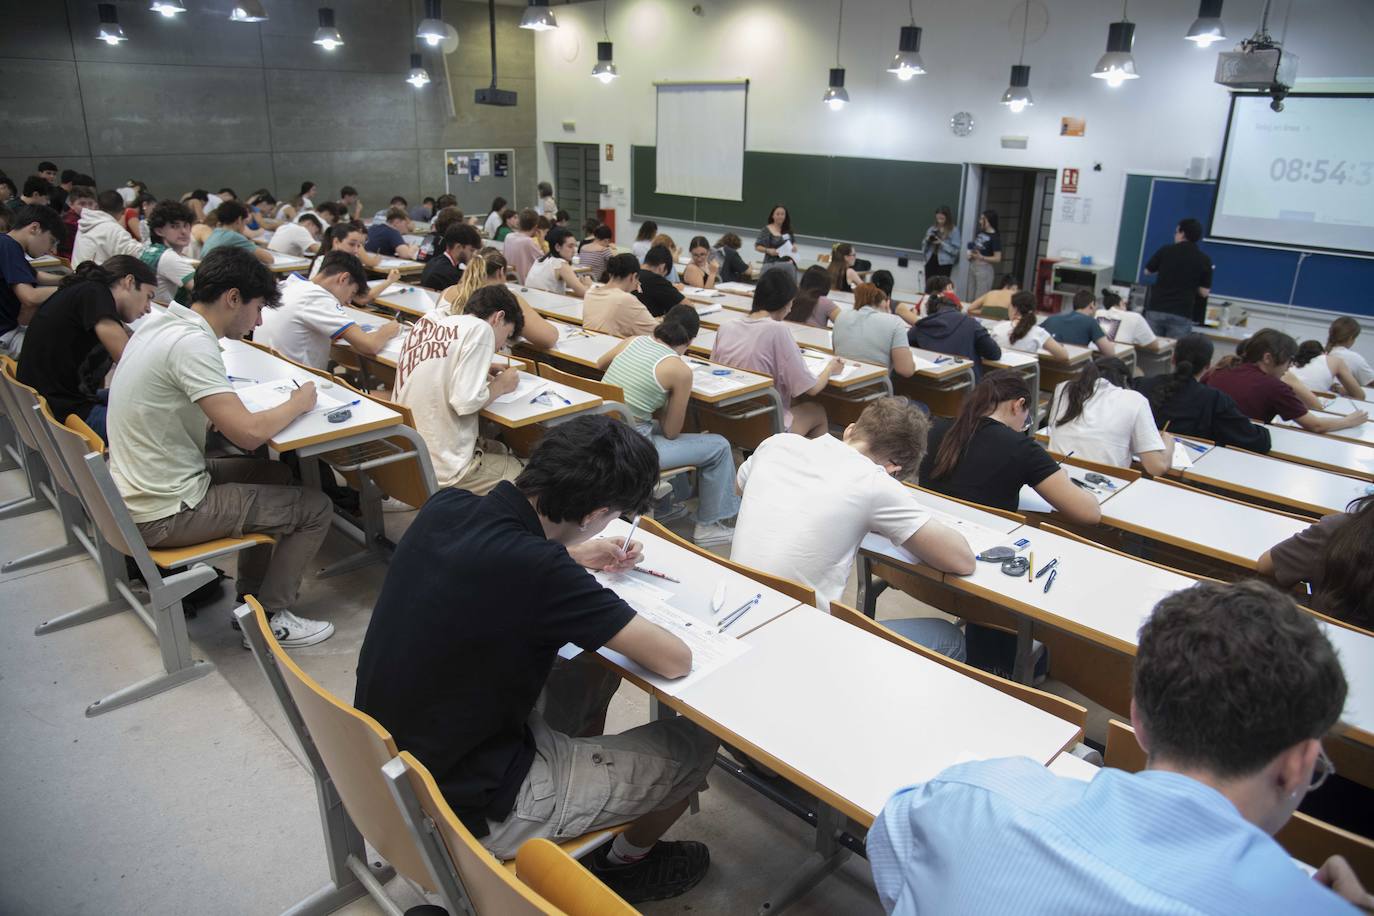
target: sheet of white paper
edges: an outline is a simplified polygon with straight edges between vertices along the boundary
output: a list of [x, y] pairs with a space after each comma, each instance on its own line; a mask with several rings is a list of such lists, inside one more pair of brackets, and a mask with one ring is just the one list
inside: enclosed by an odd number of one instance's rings
[[711, 368], [693, 364], [693, 386], [694, 390], [706, 394], [718, 394], [726, 392], [738, 386], [737, 380], [731, 375], [715, 375]]
[[724, 292], [747, 295], [752, 294], [754, 288], [752, 284], [734, 281], [729, 281], [722, 283], [718, 283], [714, 289]]
[[1190, 451], [1180, 440], [1175, 440], [1174, 444], [1171, 468], [1177, 470], [1183, 470], [1192, 467], [1193, 463]]
[[795, 248], [790, 239], [782, 244], [777, 250], [779, 258], [791, 258], [795, 253]]
[[493, 403], [502, 404], [520, 403], [523, 398], [526, 402], [538, 392], [550, 387], [547, 381], [536, 377], [521, 374], [516, 389], [495, 399]]
[[694, 303], [697, 312], [699, 316], [706, 315], [721, 311], [722, 307], [719, 303], [710, 304]]
[[650, 622], [664, 628], [684, 642], [692, 652], [692, 670], [687, 676], [677, 679], [667, 679], [648, 671], [621, 654], [603, 647], [600, 651], [603, 656], [632, 671], [668, 695], [675, 696], [695, 682], [748, 651], [752, 647], [728, 633], [721, 633], [716, 627], [661, 601], [644, 602], [629, 600], [636, 611]]
[[685, 295], [701, 298], [720, 298], [724, 294], [718, 290], [689, 286], [685, 286], [683, 290]]
[[673, 594], [671, 591], [633, 577], [626, 573], [609, 573], [598, 571], [592, 574], [601, 584], [615, 592], [628, 603], [666, 601], [671, 599]]
[[[810, 351], [803, 351], [803, 358], [812, 374], [817, 376], [830, 361], [832, 357]], [[831, 375], [831, 381], [841, 382], [846, 381], [865, 370], [865, 367], [850, 362], [846, 362], [842, 371]]]
[[[247, 410], [251, 413], [263, 412], [284, 403], [298, 386], [289, 379], [279, 379], [235, 389]], [[344, 401], [317, 386], [316, 410], [330, 410], [342, 406]]]

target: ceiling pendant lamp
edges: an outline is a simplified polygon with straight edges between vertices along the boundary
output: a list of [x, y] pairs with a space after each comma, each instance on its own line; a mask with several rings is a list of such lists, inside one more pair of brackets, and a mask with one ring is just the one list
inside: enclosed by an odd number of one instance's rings
[[845, 76], [845, 70], [840, 66], [840, 51], [842, 32], [843, 10], [843, 0], [840, 0], [837, 26], [836, 67], [829, 69], [829, 84], [822, 100], [832, 111], [840, 111], [849, 101], [849, 96], [844, 86]]
[[591, 76], [600, 81], [603, 85], [607, 85], [619, 76], [613, 60], [613, 45], [610, 39], [607, 23], [607, 0], [603, 0], [603, 31], [605, 39], [597, 43], [597, 62], [592, 71]]
[[268, 17], [266, 12], [262, 5], [261, 0], [237, 0], [232, 9], [229, 17], [231, 21], [240, 22], [258, 22], [267, 21]]
[[1198, 47], [1205, 48], [1217, 41], [1224, 40], [1226, 36], [1221, 17], [1223, 0], [1201, 0], [1198, 16], [1186, 34], [1185, 39], [1196, 43]]
[[1012, 65], [1009, 86], [1001, 98], [1001, 103], [1007, 106], [1012, 113], [1018, 113], [1035, 104], [1029, 88], [1030, 66], [1024, 64], [1024, 51], [1028, 30], [1030, 0], [1025, 0], [1024, 5], [1023, 30], [1018, 65]]
[[1092, 74], [1093, 78], [1103, 79], [1113, 88], [1120, 86], [1122, 82], [1139, 78], [1132, 54], [1134, 31], [1135, 25], [1126, 18], [1127, 6], [1123, 1], [1123, 20], [1109, 24], [1107, 49], [1097, 63]]
[[314, 34], [313, 42], [327, 51], [331, 51], [345, 43], [335, 24], [335, 13], [333, 9], [328, 7], [321, 7], [318, 12], [319, 26]]
[[113, 3], [99, 3], [98, 7], [99, 25], [96, 38], [112, 46], [127, 41], [127, 37], [124, 33], [118, 21], [116, 8]]
[[548, 0], [529, 0], [528, 7], [524, 12], [519, 27], [536, 31], [545, 31], [559, 28], [553, 12], [549, 9]]
[[410, 58], [410, 69], [406, 80], [409, 84], [418, 89], [423, 87], [430, 82], [430, 77], [423, 65], [421, 53], [411, 53]]
[[416, 37], [431, 47], [438, 46], [444, 39], [447, 31], [442, 17], [441, 0], [424, 0], [425, 14], [417, 29]]
[[899, 80], [908, 81], [915, 76], [926, 73], [919, 51], [920, 47], [922, 31], [915, 23], [913, 2], [909, 0], [909, 12], [911, 16], [911, 24], [900, 28], [899, 49], [888, 66], [887, 72], [895, 74]]
[[174, 17], [179, 14], [186, 12], [186, 8], [182, 0], [151, 0], [149, 7], [150, 11], [158, 13], [165, 17], [170, 18]]

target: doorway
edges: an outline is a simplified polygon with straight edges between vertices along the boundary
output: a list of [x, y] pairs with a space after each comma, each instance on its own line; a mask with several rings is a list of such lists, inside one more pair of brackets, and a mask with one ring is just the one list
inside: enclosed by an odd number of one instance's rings
[[580, 238], [582, 223], [596, 214], [600, 204], [600, 152], [598, 144], [573, 144], [559, 143], [554, 145], [554, 192], [560, 208], [569, 213], [569, 226]]
[[995, 272], [998, 278], [1007, 273], [1016, 277], [1022, 289], [1032, 289], [1038, 260], [1047, 255], [1054, 196], [1055, 170], [969, 165], [961, 229], [965, 244], [977, 234], [978, 214], [989, 209], [997, 212], [1003, 253]]

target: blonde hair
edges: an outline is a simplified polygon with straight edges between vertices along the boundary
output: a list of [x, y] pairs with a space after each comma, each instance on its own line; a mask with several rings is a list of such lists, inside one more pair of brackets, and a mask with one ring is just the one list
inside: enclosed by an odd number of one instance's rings
[[462, 314], [467, 302], [476, 291], [489, 285], [491, 277], [498, 275], [504, 276], [507, 264], [502, 254], [494, 248], [483, 249], [469, 260], [460, 282], [449, 287], [442, 293], [436, 309], [449, 316]]
[[651, 247], [662, 246], [668, 249], [676, 260], [678, 253], [678, 248], [672, 238], [668, 235], [664, 233], [660, 233], [653, 238], [651, 242]]

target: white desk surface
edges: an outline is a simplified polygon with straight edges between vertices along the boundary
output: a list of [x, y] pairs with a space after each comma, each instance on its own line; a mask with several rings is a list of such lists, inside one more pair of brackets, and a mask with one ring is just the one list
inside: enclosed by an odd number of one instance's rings
[[301, 382], [312, 381], [318, 388], [346, 401], [358, 399], [360, 403], [349, 407], [353, 417], [341, 423], [330, 423], [325, 417], [325, 411], [314, 411], [298, 418], [271, 439], [269, 444], [277, 451], [281, 452], [342, 438], [361, 432], [399, 425], [403, 419], [399, 413], [373, 400], [357, 395], [342, 386], [324, 387], [321, 379], [296, 365], [239, 340], [222, 340], [223, 358], [228, 375], [254, 379], [260, 382], [288, 378]]
[[[1357, 426], [1346, 429], [1318, 434], [1330, 438], [1359, 443], [1369, 446], [1374, 446], [1374, 421], [1367, 421]], [[1287, 426], [1291, 428], [1299, 428], [1296, 422], [1279, 420], [1276, 425]]]
[[1365, 495], [1369, 484], [1365, 481], [1339, 475], [1320, 469], [1229, 448], [1215, 448], [1194, 461], [1193, 467], [1183, 472], [1184, 480], [1200, 481], [1323, 514], [1343, 511], [1350, 502]]
[[1104, 522], [1253, 569], [1259, 556], [1274, 545], [1305, 529], [1310, 523], [1247, 504], [1234, 502], [1211, 495], [1162, 483], [1142, 477], [1104, 502], [1102, 508]]
[[895, 790], [931, 778], [961, 760], [1023, 755], [1046, 764], [1077, 737], [1078, 727], [863, 630], [813, 609], [798, 608], [745, 637], [752, 650], [683, 691], [678, 702], [779, 760], [837, 800], [848, 802], [840, 809], [869, 824]]
[[531, 402], [529, 397], [523, 397], [514, 402], [506, 403], [493, 402], [481, 411], [481, 415], [508, 428], [518, 428], [542, 422], [572, 413], [577, 413], [600, 406], [602, 399], [588, 392], [536, 376], [523, 370], [519, 373], [522, 380], [533, 380], [539, 383], [539, 390], [548, 389], [570, 402], [565, 404], [556, 397], [551, 399], [554, 403]]
[[37, 258], [31, 258], [26, 253], [25, 257], [30, 267], [37, 269], [47, 269], [67, 266], [67, 263], [61, 258], [55, 255], [50, 254]]
[[[797, 600], [745, 575], [661, 537], [640, 529], [633, 538], [643, 544], [644, 554], [639, 565], [670, 575], [682, 581], [675, 583], [642, 573], [632, 571], [604, 576], [604, 582], [615, 591], [621, 582], [632, 587], [645, 586], [671, 593], [663, 598], [670, 605], [707, 623], [730, 614], [756, 594], [762, 595], [760, 602], [737, 620], [726, 632], [742, 637], [797, 607]], [[602, 537], [625, 537], [631, 524], [617, 517], [603, 532]], [[712, 611], [711, 604], [716, 588], [723, 582], [725, 586], [725, 597], [719, 615]]]
[[[389, 287], [375, 303], [377, 305], [402, 311], [415, 316], [421, 316], [432, 310], [437, 303], [440, 293], [423, 287], [404, 284], [396, 284]], [[369, 282], [369, 287], [374, 288], [384, 282], [383, 280], [374, 280]]]
[[1366, 444], [1308, 432], [1285, 425], [1269, 425], [1265, 426], [1271, 435], [1271, 456], [1294, 459], [1302, 463], [1316, 464], [1333, 470], [1337, 473], [1374, 479], [1374, 449]]
[[1067, 752], [1059, 754], [1048, 766], [1049, 771], [1057, 776], [1089, 782], [1104, 768], [1096, 766], [1081, 758]]
[[308, 273], [312, 262], [311, 258], [298, 257], [276, 252], [268, 252], [273, 256], [274, 262], [270, 269], [277, 273], [287, 273], [295, 271], [303, 271], [303, 276]]
[[508, 283], [507, 288], [521, 296], [537, 311], [546, 317], [568, 321], [578, 324], [582, 324], [583, 304], [581, 299], [521, 285], [514, 283]]
[[796, 341], [799, 345], [828, 352], [832, 352], [832, 335], [830, 329], [792, 322], [783, 322]]
[[423, 262], [403, 258], [382, 256], [376, 266], [367, 268], [374, 272], [387, 273], [394, 269], [404, 274], [417, 273], [422, 272], [425, 266]]
[[915, 347], [909, 347], [916, 369], [916, 374], [923, 377], [941, 379], [963, 374], [972, 371], [972, 361], [963, 358]]
[[[1093, 471], [1063, 462], [1060, 466], [1070, 478], [1087, 482], [1086, 478], [1088, 474], [1097, 473], [1105, 477], [1115, 485], [1115, 489], [1102, 484], [1091, 484], [1095, 489], [1083, 491], [1093, 495], [1100, 505], [1117, 493], [1131, 485], [1128, 480], [1111, 475]], [[1038, 492], [1029, 486], [1023, 485], [1019, 493], [1017, 512], [1028, 512], [1051, 513], [1055, 510]]]
[[716, 330], [713, 328], [702, 327], [690, 346], [690, 350], [704, 355], [709, 356], [713, 349], [716, 337]]
[[1194, 584], [1196, 579], [1043, 530], [1024, 526], [1013, 532], [1010, 539], [1026, 538], [1030, 543], [1023, 555], [1034, 552], [1037, 571], [1058, 557], [1058, 574], [1050, 591], [1043, 591], [1048, 575], [1028, 583], [1025, 576], [1013, 577], [1003, 574], [999, 563], [979, 562], [973, 576], [945, 578], [950, 586], [989, 598], [995, 603], [1133, 655], [1138, 630], [1160, 598]]
[[[1010, 533], [1021, 527], [1021, 523], [928, 491], [918, 489], [908, 485], [914, 500], [930, 511], [935, 519], [956, 529], [965, 538], [975, 555], [992, 546], [1011, 543]], [[912, 565], [918, 564], [920, 560], [904, 548], [891, 542], [884, 536], [870, 532], [861, 543], [861, 551]]]
[[1001, 347], [1002, 357], [997, 360], [984, 360], [985, 367], [1019, 369], [1039, 362], [1036, 354], [1013, 349], [1009, 347]]
[[[685, 358], [694, 375], [693, 398], [709, 402], [722, 400], [750, 390], [762, 391], [773, 386], [770, 377], [726, 365], [689, 356]], [[714, 390], [717, 386], [717, 380], [723, 380], [720, 390]], [[728, 375], [719, 375], [715, 373], [729, 369]], [[703, 383], [708, 377], [711, 381], [706, 383], [710, 388], [703, 388]]]
[[1367, 401], [1358, 401], [1342, 396], [1337, 396], [1333, 398], [1322, 398], [1322, 411], [1343, 416], [1359, 410], [1363, 410], [1374, 417], [1374, 405]]
[[[388, 340], [384, 346], [374, 357], [377, 361], [394, 368], [400, 356], [411, 325], [401, 323], [399, 333]], [[369, 332], [389, 320], [386, 316], [345, 305], [342, 310], [363, 332]], [[348, 346], [348, 342], [339, 337], [334, 343], [341, 346]]]
[[[843, 389], [868, 384], [887, 377], [889, 370], [885, 367], [870, 363], [845, 358], [843, 371], [831, 376], [828, 382], [828, 387]], [[818, 375], [833, 358], [832, 354], [811, 350], [803, 349], [802, 354], [808, 369], [813, 375]]]
[[547, 352], [590, 367], [595, 367], [599, 358], [621, 343], [623, 339], [599, 332], [583, 330], [580, 326], [554, 321], [552, 323], [559, 332], [559, 339]]
[[681, 291], [686, 299], [693, 302], [712, 304], [717, 304], [727, 309], [746, 312], [750, 311], [752, 307], [752, 297], [715, 289], [706, 289], [697, 287], [685, 286]]
[[723, 324], [744, 319], [748, 313], [732, 309], [716, 308], [712, 310], [703, 312], [699, 308], [698, 315], [702, 326], [717, 328]]
[[1337, 651], [1348, 683], [1348, 695], [1342, 719], [1344, 724], [1363, 733], [1357, 740], [1366, 745], [1374, 744], [1374, 638], [1346, 628], [1322, 623], [1324, 631]]

